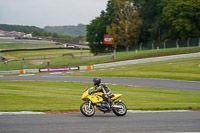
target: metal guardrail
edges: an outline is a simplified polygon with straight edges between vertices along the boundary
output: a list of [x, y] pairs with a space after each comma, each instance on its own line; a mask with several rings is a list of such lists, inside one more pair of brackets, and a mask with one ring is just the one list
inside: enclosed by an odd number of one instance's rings
[[151, 42], [145, 43], [141, 43], [136, 47], [133, 48], [139, 50], [141, 50], [139, 51], [146, 49], [144, 50], [157, 49], [161, 49], [172, 48], [187, 47], [192, 47], [196, 46], [200, 47], [200, 38], [189, 38], [186, 40], [182, 40], [178, 38], [175, 40], [169, 40], [167, 39], [162, 42], [155, 41], [155, 40]]

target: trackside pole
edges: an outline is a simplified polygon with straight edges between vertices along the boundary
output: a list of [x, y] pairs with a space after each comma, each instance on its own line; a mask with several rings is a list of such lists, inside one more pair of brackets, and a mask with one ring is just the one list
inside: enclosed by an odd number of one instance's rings
[[113, 52], [114, 56], [114, 59], [116, 59], [116, 46], [114, 49], [114, 54]]
[[198, 46], [200, 47], [200, 37], [199, 40]]

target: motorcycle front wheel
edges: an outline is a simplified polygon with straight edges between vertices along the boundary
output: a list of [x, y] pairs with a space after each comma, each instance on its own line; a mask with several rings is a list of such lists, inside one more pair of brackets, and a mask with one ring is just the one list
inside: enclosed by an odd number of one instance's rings
[[92, 117], [95, 113], [95, 109], [93, 105], [91, 104], [89, 108], [89, 103], [82, 103], [80, 107], [81, 113], [87, 117]]
[[127, 111], [127, 109], [124, 103], [120, 102], [116, 102], [118, 103], [115, 103], [115, 105], [119, 106], [115, 108], [114, 106], [113, 110], [114, 114], [118, 116], [122, 116], [126, 115]]

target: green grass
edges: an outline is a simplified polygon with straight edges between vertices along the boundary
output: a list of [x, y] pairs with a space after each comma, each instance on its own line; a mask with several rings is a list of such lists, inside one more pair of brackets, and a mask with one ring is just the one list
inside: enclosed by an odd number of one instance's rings
[[[178, 61], [190, 60], [195, 59], [200, 59], [200, 57], [196, 57], [198, 58], [191, 58], [187, 59], [187, 58], [172, 60], [165, 61], [159, 62], [148, 63], [133, 65], [123, 66], [126, 68], [122, 69], [116, 70], [111, 70], [92, 72], [86, 73], [72, 74], [72, 76], [94, 76], [111, 77], [133, 77], [152, 78], [170, 79], [183, 80], [200, 80], [200, 68], [198, 65], [200, 64], [200, 60], [187, 62], [182, 62], [171, 64], [158, 64], [160, 63]], [[115, 68], [120, 68], [118, 67], [117, 67]], [[158, 65], [153, 65], [156, 64]]]
[[4, 62], [0, 62], [0, 71], [4, 71], [15, 70], [19, 70], [23, 68], [22, 63], [22, 61], [10, 61], [12, 62], [8, 62], [7, 64]]
[[[18, 58], [43, 58], [44, 56], [47, 57], [51, 57], [62, 56], [64, 54], [70, 54], [79, 55], [80, 57], [81, 53], [81, 50], [77, 50], [61, 49], [58, 49], [54, 50], [43, 50], [27, 51], [19, 51], [9, 52], [5, 52], [1, 53], [3, 57], [4, 56], [10, 56]], [[85, 54], [89, 54], [89, 50], [82, 50], [82, 53]]]
[[[68, 64], [74, 64], [74, 67], [77, 63], [81, 63], [82, 62], [81, 55], [81, 51], [79, 50], [73, 50], [64, 49], [60, 50], [50, 50], [32, 51], [23, 51], [7, 52], [1, 53], [2, 56], [7, 57], [16, 57], [13, 59], [19, 59], [15, 61], [9, 61], [6, 65], [4, 62], [0, 62], [0, 71], [13, 70], [17, 70], [22, 69], [22, 58], [28, 59], [32, 59], [37, 58], [39, 59], [31, 60], [26, 60], [24, 61], [25, 65], [24, 64], [25, 69], [40, 68], [54, 67], [71, 66]], [[82, 50], [82, 54], [83, 56], [87, 56], [90, 54], [89, 50]], [[74, 58], [73, 59], [71, 55], [62, 56], [64, 54], [72, 54], [76, 57]], [[38, 64], [33, 62], [40, 62], [43, 64]], [[47, 62], [50, 62], [50, 66], [47, 65]], [[44, 57], [47, 58], [52, 58], [50, 59], [44, 59]]]
[[[1, 86], [0, 87], [0, 111], [66, 111], [79, 110], [80, 104], [82, 103], [81, 96], [84, 90], [88, 84], [86, 83], [79, 83], [57, 82], [35, 81], [0, 81]], [[179, 90], [164, 89], [160, 89], [144, 87], [138, 87], [122, 86], [118, 85], [116, 86], [112, 85], [108, 85], [114, 93], [120, 93], [124, 95], [121, 98], [126, 105], [128, 109], [141, 110], [161, 110], [184, 109], [200, 109], [200, 92], [185, 91]]]
[[[185, 62], [183, 61], [187, 62], [191, 62], [188, 60], [196, 60], [200, 59], [200, 57], [192, 57], [186, 58], [188, 57], [184, 58], [180, 58], [167, 60], [159, 61], [150, 62], [146, 63], [132, 64], [127, 65], [115, 66], [107, 67], [110, 68], [120, 68], [124, 67], [122, 68], [127, 67], [125, 68], [132, 67], [142, 67], [146, 65], [154, 65], [158, 64], [156, 65], [166, 63], [181, 62]], [[102, 69], [101, 67], [100, 69]]]
[[152, 50], [148, 50], [138, 51], [138, 53], [134, 52], [136, 51], [126, 52], [117, 52], [116, 60], [113, 61], [117, 61], [126, 60], [138, 59], [154, 57], [164, 56], [173, 55], [184, 54], [200, 52], [200, 47], [185, 47], [181, 48], [170, 48], [166, 49]]
[[[47, 67], [47, 63], [45, 62], [41, 65], [34, 65], [28, 62], [25, 63], [27, 63], [25, 68], [27, 69], [32, 68], [55, 67], [74, 66], [81, 66], [98, 64], [103, 63], [119, 61], [125, 60], [136, 59], [164, 56], [168, 55], [181, 54], [191, 53], [200, 52], [200, 47], [192, 47], [188, 48], [183, 48], [175, 49], [177, 48], [167, 49], [153, 50], [149, 50], [139, 51], [136, 55], [135, 51], [125, 52], [117, 52], [117, 57], [116, 59], [112, 59], [110, 54], [104, 54], [103, 57], [97, 58], [94, 57], [90, 55], [90, 57], [84, 58], [80, 58], [81, 52], [80, 50], [52, 50], [32, 51], [23, 51], [9, 52], [1, 53], [3, 57], [4, 56], [10, 56], [20, 58], [18, 59], [25, 58], [39, 58], [56, 56], [61, 56], [51, 60], [50, 61], [51, 65]], [[67, 53], [72, 53], [77, 57], [73, 59], [72, 58], [64, 59], [63, 61], [62, 54], [66, 54]], [[20, 66], [15, 66], [10, 63], [9, 68], [9, 70], [14, 70]], [[89, 55], [89, 51], [87, 50], [82, 50], [82, 54], [83, 56], [87, 56]], [[7, 70], [6, 66], [2, 63], [0, 63], [0, 70]]]

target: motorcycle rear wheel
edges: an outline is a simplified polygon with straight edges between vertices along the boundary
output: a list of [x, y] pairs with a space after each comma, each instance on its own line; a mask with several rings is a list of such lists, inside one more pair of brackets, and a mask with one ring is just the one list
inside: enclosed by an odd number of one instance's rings
[[89, 109], [89, 103], [82, 103], [80, 107], [81, 113], [87, 117], [92, 117], [95, 113], [95, 109], [93, 105], [91, 104]]
[[122, 116], [126, 115], [127, 111], [127, 109], [124, 103], [120, 102], [118, 102], [114, 104], [122, 107], [120, 108], [113, 108], [113, 110], [114, 114], [118, 116]]

